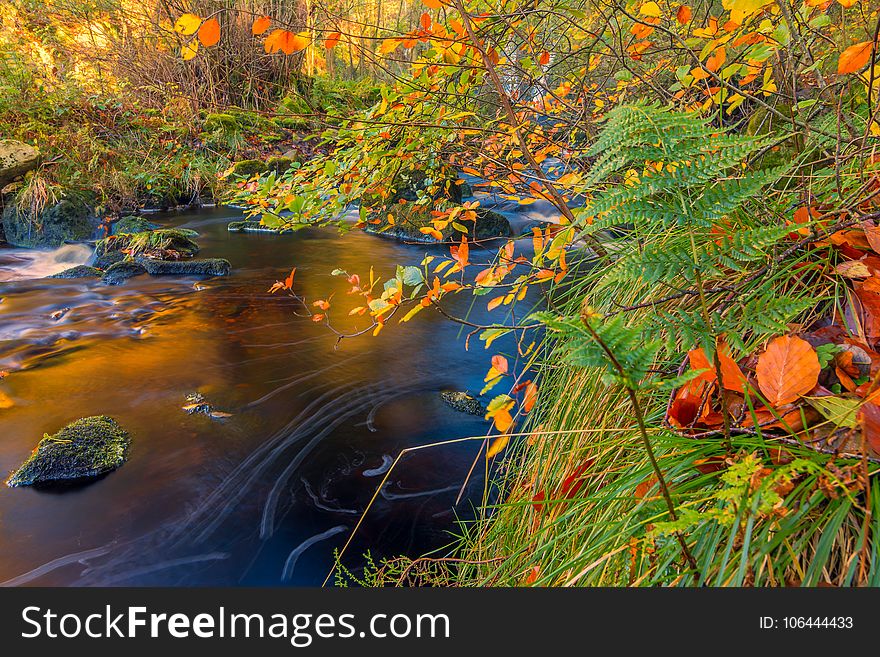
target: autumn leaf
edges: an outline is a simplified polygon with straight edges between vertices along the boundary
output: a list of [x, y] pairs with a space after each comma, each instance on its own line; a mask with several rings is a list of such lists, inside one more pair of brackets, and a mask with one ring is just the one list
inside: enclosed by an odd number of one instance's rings
[[857, 418], [858, 422], [861, 427], [864, 437], [869, 446], [876, 454], [880, 454], [880, 405], [873, 402], [867, 402], [862, 405], [857, 414]]
[[186, 61], [193, 59], [197, 54], [199, 45], [197, 41], [191, 41], [181, 47], [181, 55], [183, 60]]
[[550, 55], [548, 51], [544, 51], [540, 54], [539, 59], [539, 64], [543, 66], [547, 65], [549, 63], [550, 59]]
[[508, 361], [504, 356], [500, 355], [494, 355], [491, 360], [491, 364], [494, 369], [499, 373], [504, 374], [508, 373], [509, 369]]
[[272, 22], [271, 18], [267, 16], [261, 16], [256, 19], [253, 23], [252, 28], [252, 35], [257, 36], [263, 34], [270, 26]]
[[866, 41], [851, 46], [844, 51], [840, 56], [838, 63], [838, 74], [845, 74], [857, 72], [867, 65], [872, 49], [872, 41]]
[[296, 267], [294, 267], [284, 282], [284, 288], [288, 290], [292, 289], [293, 285], [293, 281], [296, 271]]
[[650, 1], [643, 4], [640, 9], [640, 12], [642, 15], [654, 18], [659, 18], [661, 15], [661, 11], [659, 6], [655, 1]]
[[202, 22], [202, 19], [198, 15], [187, 13], [178, 18], [174, 25], [174, 31], [185, 36], [189, 36], [195, 34]]
[[432, 24], [432, 19], [429, 13], [422, 13], [420, 19], [420, 23], [421, 27], [425, 30], [429, 30]]
[[[731, 356], [729, 348], [723, 341], [719, 341], [718, 348], [718, 359], [720, 366], [724, 389], [744, 393], [747, 387], [747, 379], [736, 362]], [[689, 359], [691, 366], [694, 370], [709, 370], [701, 374], [698, 378], [710, 381], [715, 381], [717, 377], [715, 370], [714, 363], [709, 361], [702, 347], [689, 351]]]
[[327, 36], [324, 43], [325, 48], [329, 50], [334, 48], [338, 43], [341, 37], [341, 32], [334, 32]]
[[280, 50], [283, 53], [289, 55], [304, 49], [309, 45], [310, 41], [308, 33], [306, 32], [295, 34], [287, 30], [274, 30], [266, 39], [264, 43], [264, 48], [266, 53], [272, 53]]
[[219, 21], [215, 18], [209, 18], [198, 28], [198, 38], [202, 45], [206, 47], [210, 47], [216, 45], [220, 39], [220, 26]]
[[388, 54], [394, 51], [401, 45], [402, 41], [396, 38], [390, 38], [382, 41], [378, 50], [379, 54]]
[[522, 407], [525, 413], [529, 413], [534, 406], [537, 400], [538, 388], [536, 384], [530, 381], [526, 386]]
[[444, 3], [439, 0], [422, 0], [424, 5], [429, 8], [434, 10], [439, 9], [444, 6]]
[[704, 407], [707, 387], [713, 384], [709, 382], [698, 378], [687, 382], [676, 393], [669, 410], [667, 420], [673, 427], [681, 429], [689, 427], [701, 417]]
[[759, 356], [756, 368], [759, 387], [770, 405], [777, 407], [793, 402], [816, 386], [821, 369], [816, 351], [807, 341], [795, 336], [782, 336], [771, 341], [764, 352]]
[[490, 459], [498, 454], [505, 449], [509, 441], [509, 435], [502, 435], [495, 439], [487, 449], [486, 458]]
[[707, 60], [705, 65], [708, 70], [713, 72], [717, 72], [726, 60], [726, 50], [724, 46], [720, 46], [715, 51]]
[[683, 25], [689, 23], [692, 17], [692, 11], [690, 7], [686, 5], [681, 5], [676, 14], [676, 19], [679, 23]]

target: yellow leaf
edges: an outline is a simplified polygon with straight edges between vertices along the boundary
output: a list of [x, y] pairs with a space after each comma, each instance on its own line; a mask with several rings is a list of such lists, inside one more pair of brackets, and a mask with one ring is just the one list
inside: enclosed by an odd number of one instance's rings
[[182, 46], [181, 51], [181, 55], [184, 61], [187, 61], [192, 59], [197, 55], [199, 46], [198, 41], [193, 40], [189, 43]]
[[178, 18], [174, 26], [175, 32], [187, 36], [194, 34], [199, 28], [202, 22], [201, 17], [187, 12]]
[[382, 41], [379, 48], [379, 54], [388, 54], [396, 50], [400, 46], [401, 42], [399, 39], [394, 38], [390, 38]]
[[202, 45], [206, 47], [210, 47], [216, 45], [220, 39], [220, 24], [216, 18], [210, 18], [203, 23], [198, 30], [198, 38]]
[[838, 74], [843, 74], [856, 72], [865, 66], [868, 62], [872, 48], [872, 41], [866, 41], [851, 46], [844, 51], [840, 56], [838, 64]]
[[849, 8], [857, 4], [858, 0], [838, 0], [838, 4], [839, 4], [844, 8]]
[[485, 458], [490, 459], [505, 449], [509, 441], [509, 435], [502, 435], [495, 439], [489, 447]]
[[643, 15], [655, 18], [659, 18], [661, 15], [661, 10], [658, 4], [653, 1], [649, 1], [642, 5], [639, 12]]
[[757, 12], [767, 5], [772, 4], [776, 0], [723, 0], [722, 4], [724, 9], [731, 11], [735, 11], [742, 12], [742, 16], [748, 16]]

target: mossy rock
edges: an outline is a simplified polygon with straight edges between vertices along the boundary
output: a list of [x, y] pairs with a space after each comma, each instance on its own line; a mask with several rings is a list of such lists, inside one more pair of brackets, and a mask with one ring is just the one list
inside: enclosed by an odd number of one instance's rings
[[296, 164], [300, 162], [298, 158], [283, 156], [275, 156], [269, 158], [266, 162], [266, 167], [268, 171], [272, 171], [279, 175], [287, 171]]
[[54, 248], [68, 242], [86, 241], [94, 237], [100, 224], [91, 207], [83, 201], [75, 198], [65, 198], [45, 209], [37, 216], [33, 216], [29, 210], [20, 210], [14, 202], [7, 205], [2, 214], [3, 228], [7, 242], [15, 246], [30, 248]]
[[64, 279], [89, 278], [98, 278], [102, 276], [103, 272], [98, 268], [86, 265], [78, 265], [50, 276], [47, 278]]
[[480, 209], [476, 211], [477, 217], [471, 232], [471, 237], [478, 240], [488, 239], [498, 237], [510, 237], [513, 233], [510, 223], [504, 216], [494, 211], [484, 209]]
[[149, 275], [177, 275], [186, 276], [190, 275], [205, 276], [227, 276], [231, 270], [231, 265], [228, 260], [219, 258], [202, 259], [179, 261], [167, 261], [144, 258], [140, 262]]
[[36, 168], [40, 164], [41, 156], [39, 150], [23, 142], [3, 138], [0, 142], [0, 188], [4, 187], [18, 177]]
[[103, 272], [102, 279], [105, 284], [110, 285], [119, 285], [128, 279], [146, 273], [145, 267], [136, 261], [124, 260], [111, 265], [108, 269]]
[[126, 259], [126, 255], [119, 251], [108, 251], [100, 255], [96, 255], [93, 260], [93, 266], [101, 270], [105, 270], [114, 264], [122, 261]]
[[182, 257], [193, 257], [201, 248], [191, 239], [199, 234], [194, 231], [186, 229], [160, 229], [141, 233], [116, 235], [100, 240], [96, 245], [96, 256], [101, 256], [111, 251], [120, 251], [127, 250], [132, 255], [146, 254], [156, 256], [162, 256], [161, 260], [170, 254]]
[[227, 113], [210, 113], [205, 116], [203, 123], [203, 130], [210, 132], [218, 131], [223, 132], [231, 132], [238, 131], [240, 127], [235, 117]]
[[123, 217], [117, 222], [112, 225], [112, 235], [127, 234], [133, 234], [152, 231], [162, 227], [141, 217], [131, 215]]
[[131, 438], [113, 418], [106, 416], [94, 416], [80, 419], [68, 425], [53, 435], [45, 435], [29, 458], [10, 476], [6, 483], [11, 487], [61, 481], [80, 480], [95, 477], [119, 468], [127, 459]]
[[230, 222], [227, 226], [227, 230], [230, 232], [237, 232], [239, 233], [246, 232], [281, 233], [286, 231], [276, 228], [269, 227], [256, 220], [243, 220], [241, 221]]
[[231, 175], [236, 177], [249, 178], [255, 175], [264, 174], [267, 170], [267, 166], [265, 162], [255, 159], [251, 159], [249, 160], [243, 160], [233, 164], [231, 170]]
[[480, 402], [474, 397], [465, 392], [457, 391], [442, 391], [440, 394], [441, 399], [455, 410], [468, 414], [481, 416], [485, 415], [486, 410]]

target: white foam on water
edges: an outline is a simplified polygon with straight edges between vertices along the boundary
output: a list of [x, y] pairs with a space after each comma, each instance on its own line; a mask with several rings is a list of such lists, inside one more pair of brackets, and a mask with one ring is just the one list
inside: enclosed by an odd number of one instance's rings
[[85, 264], [90, 258], [93, 252], [93, 248], [84, 244], [69, 244], [50, 250], [3, 249], [0, 253], [0, 281], [8, 281], [36, 279], [54, 275], [75, 266]]

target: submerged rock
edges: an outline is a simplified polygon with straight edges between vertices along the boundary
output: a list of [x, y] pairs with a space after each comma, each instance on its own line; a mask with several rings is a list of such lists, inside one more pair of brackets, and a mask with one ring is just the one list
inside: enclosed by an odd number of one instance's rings
[[5, 186], [16, 178], [34, 169], [39, 165], [41, 157], [39, 150], [25, 143], [16, 140], [4, 139], [0, 141], [0, 188]]
[[439, 394], [442, 400], [454, 409], [460, 412], [481, 416], [485, 414], [486, 410], [479, 401], [474, 397], [465, 392], [459, 391], [443, 391]]
[[96, 278], [101, 277], [103, 272], [98, 268], [86, 265], [78, 265], [50, 276], [48, 278], [65, 279], [88, 278]]
[[215, 409], [211, 404], [206, 401], [204, 395], [198, 392], [187, 394], [186, 399], [187, 403], [182, 408], [188, 415], [197, 414], [202, 414], [214, 419], [224, 419], [232, 416], [232, 414]]
[[129, 278], [146, 273], [144, 266], [137, 262], [125, 260], [112, 265], [103, 273], [102, 280], [109, 285], [119, 285]]
[[227, 230], [230, 232], [256, 232], [279, 233], [286, 232], [283, 230], [266, 226], [259, 221], [253, 220], [244, 220], [240, 221], [230, 222], [227, 226]]
[[107, 416], [94, 416], [80, 419], [66, 426], [54, 435], [45, 435], [29, 458], [9, 478], [6, 483], [11, 487], [22, 486], [54, 481], [74, 480], [94, 477], [115, 470], [127, 460], [130, 437], [115, 420]]
[[214, 276], [225, 276], [229, 274], [232, 266], [228, 260], [219, 258], [173, 261], [168, 261], [145, 258], [140, 261], [146, 272], [152, 275], [191, 275]]
[[112, 235], [125, 234], [133, 234], [152, 231], [162, 227], [141, 217], [131, 215], [123, 217], [117, 222], [112, 225]]
[[15, 246], [31, 248], [57, 247], [67, 242], [85, 241], [93, 238], [97, 232], [100, 222], [89, 205], [81, 200], [73, 198], [65, 198], [34, 216], [28, 209], [20, 209], [14, 202], [7, 205], [1, 215], [6, 241]]

